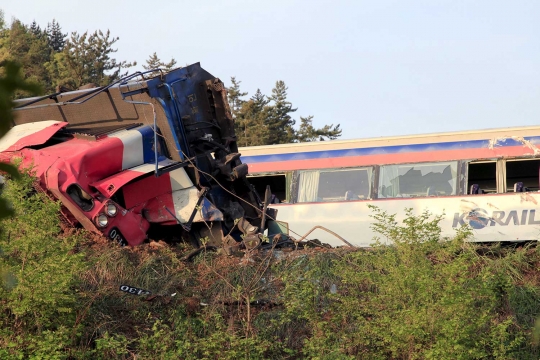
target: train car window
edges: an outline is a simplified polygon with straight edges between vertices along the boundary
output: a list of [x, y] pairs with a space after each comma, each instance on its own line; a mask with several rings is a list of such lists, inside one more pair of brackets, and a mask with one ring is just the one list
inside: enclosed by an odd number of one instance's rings
[[289, 193], [287, 183], [287, 174], [272, 174], [256, 175], [248, 176], [248, 182], [254, 186], [261, 199], [263, 198], [266, 190], [266, 186], [269, 185], [271, 189], [272, 195], [272, 203], [284, 203], [289, 202]]
[[506, 160], [506, 192], [523, 191], [539, 191], [539, 178], [540, 160], [533, 159], [520, 160]]
[[414, 164], [381, 166], [380, 169], [378, 191], [378, 198], [416, 197], [427, 196], [440, 196], [455, 195], [457, 188], [457, 162], [443, 162], [439, 163]]
[[476, 162], [468, 164], [467, 189], [467, 194], [471, 194], [471, 189], [475, 188], [474, 193], [497, 193], [497, 165], [495, 161], [487, 161], [485, 162]]
[[325, 202], [342, 201], [361, 200], [370, 198], [372, 168], [359, 168], [357, 169], [343, 169], [321, 170], [300, 171], [299, 176], [298, 202]]

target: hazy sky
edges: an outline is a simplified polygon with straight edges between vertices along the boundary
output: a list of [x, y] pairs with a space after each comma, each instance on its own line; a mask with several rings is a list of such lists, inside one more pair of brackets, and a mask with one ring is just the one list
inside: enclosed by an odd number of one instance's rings
[[198, 62], [207, 70], [230, 85], [230, 76], [236, 76], [251, 96], [257, 88], [269, 95], [276, 80], [284, 80], [288, 86], [289, 99], [297, 109], [296, 117], [314, 115], [315, 126], [339, 122], [343, 129], [343, 139], [540, 124], [540, 1], [469, 0], [367, 1], [249, 1], [245, 0], [213, 1], [112, 1], [4, 0], [0, 5], [8, 22], [15, 17], [28, 24], [35, 20], [43, 29], [54, 17], [60, 24], [64, 32], [108, 29], [118, 37], [116, 59], [143, 62], [155, 51], [163, 61], [173, 57], [182, 65]]

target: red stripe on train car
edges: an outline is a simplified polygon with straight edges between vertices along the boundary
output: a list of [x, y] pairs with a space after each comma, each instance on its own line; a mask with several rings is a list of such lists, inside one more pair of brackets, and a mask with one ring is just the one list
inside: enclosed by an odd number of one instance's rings
[[300, 160], [277, 162], [248, 163], [249, 173], [254, 173], [278, 171], [285, 171], [330, 168], [350, 167], [391, 164], [446, 161], [468, 159], [485, 159], [494, 158], [502, 156], [518, 156], [533, 155], [533, 151], [529, 148], [522, 146], [515, 147], [470, 149], [407, 153], [385, 154], [319, 159]]

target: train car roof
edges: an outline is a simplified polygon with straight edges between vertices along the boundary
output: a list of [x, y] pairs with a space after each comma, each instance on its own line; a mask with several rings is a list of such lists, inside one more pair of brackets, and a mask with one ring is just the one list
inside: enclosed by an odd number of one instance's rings
[[374, 147], [408, 145], [466, 141], [471, 140], [492, 140], [494, 141], [511, 138], [515, 139], [540, 136], [540, 126], [523, 126], [521, 127], [512, 127], [489, 129], [449, 132], [383, 137], [343, 140], [318, 141], [310, 142], [257, 146], [243, 147], [239, 149], [243, 156], [249, 156], [290, 153], [300, 151], [304, 152], [345, 149]]

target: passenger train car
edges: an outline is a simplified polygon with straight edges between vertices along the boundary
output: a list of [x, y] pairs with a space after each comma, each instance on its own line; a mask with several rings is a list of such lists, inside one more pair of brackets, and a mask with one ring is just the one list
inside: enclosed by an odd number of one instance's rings
[[[248, 163], [251, 183], [261, 192], [270, 184], [275, 199], [273, 207], [279, 210], [278, 219], [294, 238], [306, 233], [318, 225], [328, 228], [356, 246], [368, 246], [374, 241], [370, 204], [397, 215], [398, 222], [404, 218], [406, 208], [412, 208], [417, 215], [427, 209], [434, 215], [444, 215], [441, 225], [443, 236], [453, 236], [458, 228], [468, 223], [473, 230], [474, 242], [539, 240], [540, 236], [540, 215], [535, 213], [539, 209], [540, 126], [535, 126], [406, 136], [302, 143], [240, 148], [242, 162]], [[333, 245], [344, 245], [335, 236], [318, 228], [308, 236]]]

